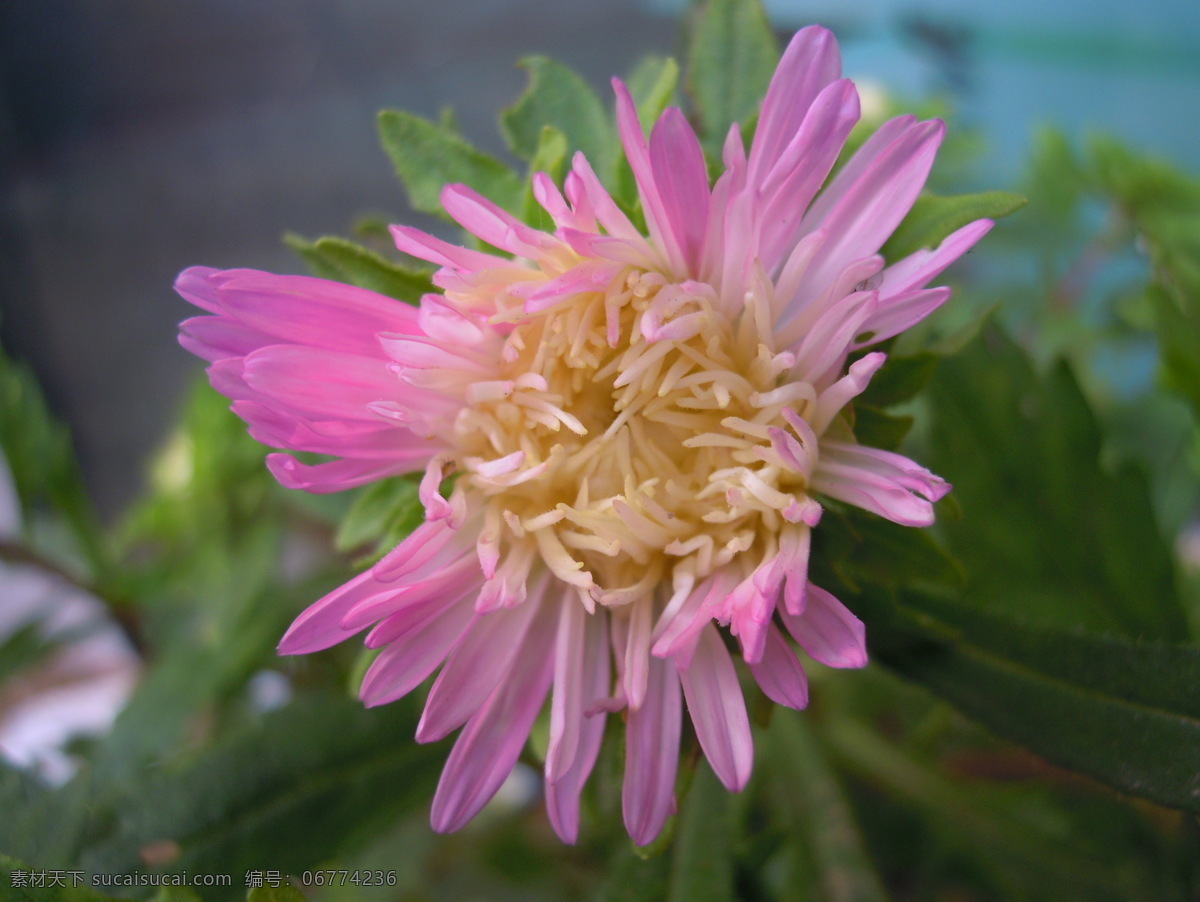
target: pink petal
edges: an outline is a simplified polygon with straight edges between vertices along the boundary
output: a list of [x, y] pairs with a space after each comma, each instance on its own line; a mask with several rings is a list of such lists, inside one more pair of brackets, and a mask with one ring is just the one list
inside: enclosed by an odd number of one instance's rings
[[399, 460], [340, 460], [313, 465], [302, 464], [289, 454], [273, 453], [265, 457], [268, 468], [279, 483], [286, 488], [318, 494], [334, 493], [412, 471], [414, 467], [414, 461]]
[[176, 279], [174, 289], [187, 301], [211, 313], [221, 313], [221, 307], [215, 293], [215, 289], [209, 279], [221, 271], [211, 267], [193, 266], [182, 271]]
[[806, 275], [816, 293], [851, 261], [875, 254], [908, 212], [925, 182], [944, 132], [944, 126], [938, 119], [916, 125], [908, 129], [889, 145], [868, 165], [823, 218], [817, 220], [817, 204], [805, 215], [804, 224], [825, 227], [829, 235]]
[[650, 645], [653, 621], [649, 599], [633, 603], [628, 622], [629, 626], [628, 640], [624, 653], [624, 690], [629, 708], [634, 711], [641, 706], [647, 690], [650, 664]]
[[180, 325], [179, 343], [188, 351], [205, 360], [212, 362], [231, 357], [242, 357], [263, 346], [275, 343], [274, 339], [257, 330], [222, 316], [202, 316], [184, 320]]
[[817, 95], [841, 74], [841, 62], [836, 39], [827, 29], [813, 25], [800, 30], [793, 37], [781, 58], [764, 98], [750, 153], [751, 182], [760, 183], [770, 171], [800, 127]]
[[380, 584], [390, 590], [362, 600], [346, 613], [342, 622], [343, 628], [352, 629], [371, 623], [379, 622], [363, 642], [367, 648], [375, 648], [387, 644], [408, 630], [407, 620], [411, 618], [413, 609], [429, 602], [446, 602], [468, 595], [475, 599], [481, 589], [481, 577], [476, 563], [471, 555], [463, 554], [460, 558], [441, 568], [427, 578], [416, 580], [406, 580]]
[[270, 447], [397, 463], [407, 460], [411, 470], [420, 470], [432, 456], [446, 447], [440, 441], [415, 435], [406, 429], [391, 426], [385, 423], [374, 423], [343, 421], [308, 421], [255, 401], [235, 401], [231, 406], [232, 410], [248, 424], [250, 434], [259, 442]]
[[458, 272], [474, 272], [500, 268], [517, 268], [513, 262], [504, 258], [468, 249], [454, 245], [411, 227], [392, 225], [390, 230], [397, 248], [403, 252]]
[[665, 222], [681, 252], [688, 273], [699, 273], [700, 257], [705, 235], [709, 201], [709, 184], [703, 153], [695, 133], [677, 108], [667, 108], [652, 130], [649, 147], [649, 157], [654, 181], [662, 201]]
[[678, 761], [681, 722], [680, 683], [674, 667], [657, 657], [650, 660], [648, 688], [642, 707], [628, 713], [626, 732], [626, 759], [622, 795], [623, 818], [627, 831], [636, 845], [646, 845], [659, 834], [667, 818], [675, 811], [674, 785]]
[[948, 483], [901, 455], [876, 449], [826, 440], [822, 446], [822, 456], [812, 483], [813, 490], [863, 508], [900, 524], [910, 526], [929, 526], [934, 520], [933, 504], [951, 490]]
[[428, 677], [452, 650], [476, 617], [471, 598], [467, 595], [446, 605], [432, 616], [425, 617], [412, 629], [386, 646], [375, 659], [365, 673], [359, 694], [364, 704], [369, 707], [385, 704], [403, 697]]
[[217, 296], [224, 310], [247, 326], [275, 337], [277, 343], [294, 343], [352, 354], [380, 356], [373, 336], [380, 331], [418, 333], [415, 310], [409, 305], [351, 285], [303, 276], [280, 276], [253, 270], [231, 270], [211, 277], [217, 288]]
[[759, 662], [747, 664], [755, 680], [766, 696], [776, 703], [798, 710], [805, 708], [808, 703], [808, 685], [806, 675], [799, 660], [778, 629], [772, 624], [769, 628], [763, 655]]
[[[608, 646], [608, 615], [588, 615], [585, 621], [580, 668], [581, 680], [560, 691], [560, 683], [556, 675], [554, 693], [556, 702], [560, 692], [573, 692], [577, 684], [583, 705], [576, 728], [578, 734], [575, 753], [565, 771], [558, 763], [556, 776], [551, 780], [549, 755], [547, 760], [546, 807], [553, 827], [563, 841], [572, 844], [577, 840], [579, 821], [579, 794], [595, 763], [603, 737], [606, 717], [602, 710], [588, 714], [595, 700], [603, 699], [608, 689], [610, 652]], [[575, 711], [574, 699], [564, 699], [563, 708]]]
[[473, 817], [497, 791], [515, 764], [549, 688], [554, 670], [554, 657], [551, 651], [556, 617], [553, 605], [543, 605], [522, 646], [510, 673], [469, 721], [456, 742], [442, 773], [432, 805], [431, 821], [434, 831], [441, 833], [457, 830]]
[[637, 115], [635, 105], [625, 85], [615, 77], [612, 82], [617, 101], [617, 124], [621, 142], [638, 186], [647, 225], [653, 242], [666, 258], [671, 275], [681, 277], [688, 274], [685, 257], [672, 229], [665, 201], [656, 182], [648, 148]]
[[868, 338], [856, 344], [858, 348], [882, 341], [904, 331], [921, 321], [942, 305], [951, 296], [951, 289], [947, 287], [912, 291], [881, 299], [878, 307], [863, 325], [864, 330], [870, 333]]
[[894, 295], [899, 295], [923, 287], [969, 250], [979, 240], [988, 233], [994, 224], [992, 220], [982, 218], [962, 227], [946, 237], [935, 250], [920, 250], [898, 261], [884, 271], [881, 293], [885, 301]]
[[763, 227], [760, 243], [760, 257], [768, 271], [773, 273], [797, 243], [799, 226], [805, 211], [827, 176], [860, 114], [857, 90], [848, 79], [829, 84], [817, 98], [783, 154], [757, 187], [761, 198]]
[[867, 652], [865, 642], [865, 629], [861, 621], [828, 592], [810, 583], [807, 590], [807, 604], [803, 615], [798, 617], [780, 610], [781, 619], [787, 629], [809, 656], [822, 663], [835, 668], [860, 668], [867, 664]]
[[305, 609], [292, 624], [279, 642], [277, 650], [280, 655], [306, 654], [326, 649], [360, 632], [362, 628], [347, 630], [340, 624], [347, 610], [364, 598], [387, 589], [374, 580], [371, 572], [367, 571], [329, 593]]
[[442, 738], [465, 723], [481, 706], [493, 690], [505, 680], [541, 601], [540, 593], [533, 598], [513, 608], [494, 611], [480, 617], [447, 661], [431, 690], [416, 732], [417, 742], [431, 742]]
[[817, 433], [823, 433], [839, 412], [853, 399], [865, 390], [870, 380], [886, 360], [886, 353], [874, 352], [861, 358], [849, 367], [848, 373], [819, 395], [816, 414], [812, 419], [811, 428]]
[[683, 690], [698, 740], [715, 774], [730, 791], [739, 792], [748, 781], [753, 763], [753, 746], [745, 703], [732, 660], [715, 626], [708, 624], [701, 632], [700, 639], [690, 665], [680, 671]]
[[371, 402], [396, 399], [404, 396], [406, 389], [387, 368], [384, 360], [294, 345], [273, 345], [254, 352], [243, 360], [243, 378], [253, 390], [308, 414], [327, 418], [374, 421], [377, 417], [367, 408]]
[[539, 259], [561, 247], [559, 241], [526, 225], [464, 184], [449, 184], [442, 189], [440, 198], [445, 211], [468, 231], [488, 244], [518, 256]]

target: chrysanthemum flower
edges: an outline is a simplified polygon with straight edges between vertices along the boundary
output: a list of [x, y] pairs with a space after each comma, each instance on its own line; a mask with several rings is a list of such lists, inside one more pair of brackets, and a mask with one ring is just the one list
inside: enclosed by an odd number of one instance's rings
[[[555, 229], [532, 229], [462, 184], [444, 188], [442, 205], [466, 230], [509, 256], [458, 247], [405, 226], [392, 229], [398, 249], [440, 266], [418, 309], [342, 283], [242, 270], [188, 269], [176, 284], [182, 296], [211, 313], [183, 323], [183, 345], [211, 362], [210, 377], [260, 442], [274, 447], [334, 455], [338, 460], [310, 465], [278, 452], [267, 463], [284, 486], [329, 493], [420, 469], [425, 522], [374, 566], [301, 613], [280, 644], [282, 654], [314, 653], [370, 628], [364, 644], [379, 651], [360, 687], [366, 705], [384, 704], [408, 694], [438, 669], [416, 735], [427, 743], [461, 728], [431, 808], [434, 829], [452, 831], [476, 815], [508, 775], [549, 695], [546, 803], [554, 828], [568, 843], [577, 837], [580, 791], [597, 757], [608, 713], [622, 712], [625, 723], [624, 819], [636, 843], [650, 842], [672, 811], [684, 703], [707, 761], [727, 788], [739, 791], [752, 771], [751, 731], [731, 645], [768, 698], [795, 709], [807, 705], [807, 680], [789, 635], [809, 657], [834, 668], [865, 664], [864, 626], [835, 597], [806, 580], [810, 538], [827, 498], [860, 507], [900, 524], [927, 526], [947, 484], [902, 455], [858, 445], [844, 411], [886, 359], [882, 352], [856, 353], [913, 325], [945, 301], [950, 289], [924, 287], [992, 226], [984, 219], [955, 232], [940, 246], [887, 265], [877, 252], [910, 208], [926, 179], [943, 133], [942, 122], [900, 117], [884, 124], [822, 189], [860, 110], [831, 34], [812, 26], [794, 36], [771, 83], [748, 154], [735, 126], [723, 146], [724, 173], [711, 186], [699, 142], [679, 109], [666, 109], [646, 140], [626, 86], [614, 80], [619, 135], [638, 187], [648, 235], [641, 234], [578, 153], [561, 190], [547, 175], [534, 176], [533, 191]], [[447, 498], [438, 489], [450, 474], [458, 476]]]

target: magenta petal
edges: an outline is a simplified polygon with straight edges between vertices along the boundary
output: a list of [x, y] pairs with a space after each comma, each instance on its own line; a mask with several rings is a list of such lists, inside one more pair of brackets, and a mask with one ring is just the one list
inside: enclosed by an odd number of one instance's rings
[[651, 658], [647, 693], [641, 708], [629, 712], [626, 729], [626, 760], [622, 794], [622, 804], [625, 827], [636, 845], [645, 845], [656, 837], [675, 808], [674, 785], [678, 762], [681, 721], [681, 699], [679, 678], [672, 664], [657, 658]]
[[807, 677], [799, 660], [778, 629], [772, 624], [769, 628], [763, 655], [759, 662], [748, 664], [751, 674], [766, 696], [776, 703], [798, 710], [806, 707], [808, 703], [808, 688]]
[[216, 295], [214, 286], [209, 279], [221, 271], [210, 267], [194, 266], [181, 271], [174, 284], [175, 290], [187, 301], [211, 313], [221, 313], [221, 307]]
[[828, 592], [810, 583], [807, 590], [807, 601], [804, 613], [800, 618], [781, 610], [780, 615], [786, 628], [810, 657], [828, 666], [836, 668], [860, 668], [867, 664], [867, 653], [865, 639], [865, 628], [860, 620]]
[[710, 624], [701, 631], [700, 640], [689, 666], [679, 672], [690, 715], [701, 747], [715, 774], [730, 791], [740, 791], [748, 781], [753, 763], [753, 746], [744, 699], [732, 660], [716, 628]]
[[271, 473], [285, 488], [301, 490], [316, 494], [322, 494], [342, 491], [386, 478], [410, 472], [414, 466], [413, 461], [340, 460], [314, 465], [302, 464], [289, 454], [274, 453], [267, 455], [266, 462]]
[[491, 798], [512, 770], [548, 691], [553, 673], [554, 658], [551, 649], [555, 624], [553, 605], [542, 605], [510, 673], [469, 721], [456, 742], [442, 773], [432, 805], [431, 822], [434, 831], [442, 833], [457, 830], [472, 818]]
[[263, 346], [274, 343], [276, 340], [262, 332], [223, 316], [201, 316], [184, 320], [180, 325], [179, 342], [185, 349], [207, 361], [212, 362], [231, 357], [242, 357]]
[[257, 350], [243, 360], [243, 372], [246, 383], [257, 392], [314, 416], [374, 421], [378, 418], [367, 407], [373, 402], [402, 398], [409, 391], [388, 369], [385, 360], [295, 345], [274, 345]]
[[366, 596], [387, 590], [375, 581], [371, 572], [367, 571], [329, 593], [311, 605], [297, 617], [280, 641], [277, 650], [280, 655], [306, 654], [328, 648], [360, 632], [362, 628], [349, 630], [343, 628], [340, 623], [347, 610]]
[[354, 286], [303, 276], [281, 276], [253, 270], [232, 270], [216, 275], [217, 296], [224, 310], [245, 325], [274, 337], [276, 342], [299, 344], [347, 353], [378, 356], [374, 335], [380, 331], [417, 333], [416, 311], [409, 305]]

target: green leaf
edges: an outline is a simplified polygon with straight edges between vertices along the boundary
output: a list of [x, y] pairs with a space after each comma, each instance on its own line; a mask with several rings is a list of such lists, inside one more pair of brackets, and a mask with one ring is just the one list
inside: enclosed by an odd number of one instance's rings
[[956, 779], [946, 775], [945, 761], [928, 761], [888, 736], [862, 725], [861, 720], [843, 716], [831, 720], [823, 733], [837, 762], [920, 814], [932, 830], [932, 836], [920, 838], [927, 844], [956, 850], [964, 858], [983, 863], [994, 876], [997, 894], [1005, 898], [1049, 899], [1084, 898], [1098, 902], [1152, 902], [1177, 897], [1169, 886], [1175, 879], [1157, 861], [1133, 855], [1113, 856], [1107, 841], [1132, 839], [1115, 824], [1116, 836], [1098, 836], [1085, 819], [1098, 814], [1117, 821], [1124, 812], [1118, 801], [1097, 794], [1089, 811], [1081, 806], [1078, 794], [1059, 802], [1034, 783], [1020, 787], [988, 781]]
[[104, 579], [110, 567], [110, 556], [96, 515], [86, 491], [67, 429], [53, 416], [32, 371], [0, 351], [0, 450], [12, 475], [22, 512], [24, 532], [28, 536], [36, 515], [46, 508], [66, 522], [77, 547], [96, 579]]
[[1187, 635], [1170, 549], [1159, 534], [1144, 475], [1129, 464], [1107, 473], [1101, 466], [1102, 441], [1098, 423], [1065, 363], [1058, 364], [1045, 378], [1036, 377], [1024, 355], [999, 331], [992, 328], [956, 357], [942, 359], [927, 392], [934, 418], [925, 463], [955, 486], [952, 496], [962, 509], [962, 519], [940, 525], [952, 553], [962, 560], [970, 577], [965, 597], [972, 605], [1020, 615], [1051, 625], [1154, 639], [1181, 640]]
[[639, 122], [644, 132], [649, 133], [656, 121], [672, 100], [678, 83], [679, 69], [677, 62], [672, 57], [656, 57], [650, 56], [640, 61], [628, 78], [628, 87], [637, 109]]
[[501, 130], [513, 152], [523, 160], [532, 161], [537, 154], [545, 125], [553, 127], [565, 135], [569, 154], [581, 150], [598, 173], [608, 173], [615, 161], [617, 142], [615, 131], [606, 109], [592, 89], [574, 72], [566, 66], [542, 56], [524, 58], [520, 64], [528, 73], [528, 84], [525, 91], [515, 104], [504, 111], [500, 117]]
[[378, 541], [390, 534], [398, 522], [420, 522], [423, 513], [417, 492], [418, 486], [410, 479], [396, 478], [378, 481], [361, 491], [338, 529], [335, 539], [335, 544], [339, 551], [350, 551]]
[[857, 441], [866, 446], [887, 450], [896, 450], [910, 431], [914, 421], [912, 416], [899, 416], [888, 413], [876, 407], [856, 402], [854, 406], [854, 434]]
[[261, 723], [197, 755], [189, 764], [164, 769], [115, 803], [113, 821], [81, 855], [81, 865], [92, 872], [125, 873], [139, 867], [139, 850], [149, 843], [169, 836], [180, 852], [167, 866], [169, 872], [242, 874], [251, 870], [276, 870], [296, 874], [358, 845], [401, 814], [427, 804], [443, 754], [442, 748], [417, 745], [411, 739], [416, 719], [410, 704], [398, 703], [368, 712], [357, 701], [339, 697], [304, 697], [264, 717]]
[[593, 897], [596, 902], [661, 902], [665, 900], [668, 875], [667, 858], [662, 855], [644, 860], [626, 845], [622, 847], [607, 870], [607, 878], [600, 886]]
[[312, 242], [290, 233], [283, 240], [308, 263], [317, 276], [347, 283], [415, 305], [424, 294], [434, 290], [428, 272], [409, 269], [348, 240], [334, 237], [323, 237]]
[[306, 902], [306, 898], [302, 892], [290, 883], [281, 883], [279, 887], [269, 886], [254, 887], [246, 894], [246, 902]]
[[728, 793], [707, 766], [699, 766], [695, 774], [680, 817], [673, 850], [669, 885], [668, 902], [719, 902], [734, 899], [733, 861], [731, 851], [734, 834]]
[[827, 526], [823, 520], [821, 530], [814, 531], [814, 540], [822, 549], [830, 542], [842, 545], [842, 553], [836, 553], [838, 576], [849, 585], [857, 586], [863, 581], [896, 589], [911, 583], [960, 589], [965, 578], [961, 565], [935, 539], [930, 531], [902, 526], [875, 516], [848, 510], [842, 517], [830, 516], [828, 523], [831, 536], [821, 536]]
[[824, 902], [884, 902], [886, 895], [872, 865], [853, 813], [817, 739], [806, 722], [805, 716], [786, 711], [777, 711], [768, 730], [763, 735], [772, 788], [771, 801], [778, 811], [780, 821], [789, 825], [796, 853], [812, 860], [793, 865], [802, 874], [811, 867]]
[[[0, 897], [9, 902], [122, 902], [129, 897], [115, 897], [103, 894], [84, 884], [75, 887], [75, 873], [60, 869], [50, 872], [44, 867], [32, 867], [0, 853]], [[89, 875], [83, 874], [79, 877], [85, 881]]]
[[866, 389], [856, 400], [856, 404], [861, 403], [880, 408], [884, 408], [910, 400], [925, 388], [933, 374], [939, 357], [931, 352], [919, 352], [909, 356], [891, 356], [871, 380]]
[[737, 122], [744, 124], [756, 113], [779, 59], [779, 51], [761, 3], [756, 0], [710, 0], [702, 5], [693, 31], [687, 56], [686, 87], [692, 97], [701, 127], [701, 140], [711, 157], [719, 157], [721, 145], [731, 124]]
[[551, 126], [544, 126], [539, 136], [537, 148], [530, 162], [530, 178], [526, 185], [522, 219], [537, 228], [547, 231], [553, 231], [555, 227], [550, 216], [540, 205], [533, 193], [532, 174], [539, 172], [545, 173], [557, 184], [561, 184], [568, 154], [568, 142], [562, 132]]
[[919, 197], [908, 214], [885, 245], [881, 253], [889, 260], [897, 260], [923, 248], [933, 248], [954, 231], [976, 220], [983, 218], [997, 219], [1009, 215], [1025, 205], [1028, 199], [1001, 190], [968, 195], [941, 196], [925, 193]]
[[31, 775], [0, 761], [0, 810], [6, 813], [0, 820], [0, 853], [9, 854], [30, 864], [45, 867], [62, 867], [71, 862], [88, 818], [88, 787], [86, 779], [78, 777], [63, 787], [51, 789]]
[[450, 130], [407, 112], [388, 110], [379, 113], [378, 122], [382, 144], [407, 190], [411, 205], [417, 210], [446, 217], [440, 203], [440, 191], [448, 183], [464, 183], [504, 209], [519, 215], [524, 189], [522, 182], [510, 168], [474, 147]]
[[1154, 313], [1160, 347], [1161, 365], [1164, 380], [1169, 387], [1187, 399], [1196, 415], [1200, 417], [1200, 318], [1178, 294], [1163, 286], [1151, 285], [1146, 292]]
[[1200, 648], [1092, 635], [1032, 623], [1014, 616], [979, 610], [910, 591], [894, 602], [872, 592], [860, 596], [855, 604], [867, 624], [873, 655], [908, 677], [928, 687], [1001, 736], [1023, 744], [1055, 764], [1082, 772], [1120, 790], [1172, 807], [1200, 812]]

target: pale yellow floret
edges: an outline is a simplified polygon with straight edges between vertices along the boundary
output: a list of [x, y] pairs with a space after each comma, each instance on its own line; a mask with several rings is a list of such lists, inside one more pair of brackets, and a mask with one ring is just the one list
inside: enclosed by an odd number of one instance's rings
[[[519, 546], [525, 554], [534, 551], [557, 577], [574, 588], [584, 605], [624, 606], [653, 594], [657, 585], [672, 584], [676, 603], [712, 571], [740, 561], [745, 574], [777, 552], [785, 512], [808, 499], [805, 477], [784, 465], [770, 438], [773, 428], [793, 432], [781, 412], [786, 406], [805, 419], [814, 413], [819, 392], [807, 383], [780, 384], [793, 362], [790, 354], [777, 352], [772, 341], [770, 282], [761, 277], [731, 311], [707, 285], [673, 283], [661, 274], [629, 267], [598, 290], [579, 293], [542, 312], [525, 314], [522, 301], [496, 285], [494, 323], [507, 329], [495, 377], [463, 385], [464, 409], [452, 425], [460, 483], [483, 497], [488, 538], [503, 558]], [[479, 308], [478, 297], [451, 298]]]

